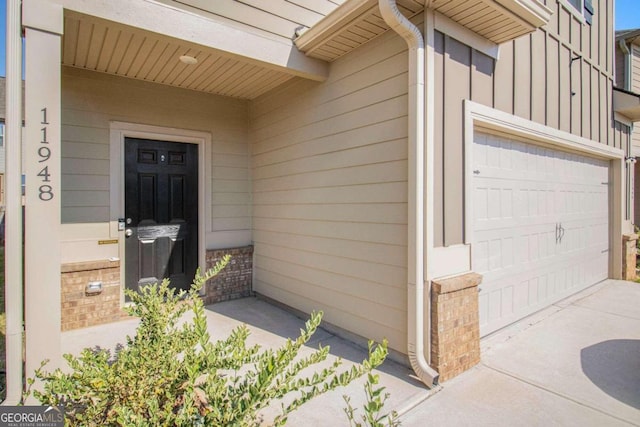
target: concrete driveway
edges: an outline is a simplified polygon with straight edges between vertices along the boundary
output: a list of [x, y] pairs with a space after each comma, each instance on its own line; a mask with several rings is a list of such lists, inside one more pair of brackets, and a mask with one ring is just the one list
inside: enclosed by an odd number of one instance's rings
[[[617, 426], [640, 425], [640, 284], [608, 280], [539, 313], [482, 341], [482, 363], [469, 371], [433, 390], [427, 390], [412, 377], [410, 368], [389, 360], [380, 369], [381, 382], [391, 394], [386, 408], [399, 410], [403, 426]], [[287, 337], [296, 337], [303, 320], [254, 297], [208, 306], [209, 327], [213, 338], [221, 338], [240, 323], [246, 323], [252, 331], [250, 341], [269, 347], [281, 345]], [[365, 400], [361, 381], [346, 388], [321, 397], [306, 405], [290, 417], [288, 426], [330, 426], [347, 425], [342, 394], [352, 395], [352, 402], [357, 408]], [[128, 320], [113, 324], [63, 333], [63, 350], [76, 353], [82, 348], [97, 346], [112, 348], [135, 330], [136, 321]], [[309, 352], [320, 344], [331, 346], [332, 357], [341, 357], [347, 366], [364, 358], [366, 354], [363, 348], [323, 330], [317, 333], [304, 351]]]
[[482, 361], [480, 365], [452, 380], [443, 384], [441, 390], [402, 418], [404, 426], [619, 426], [640, 425], [640, 284], [629, 282], [608, 280], [539, 313], [482, 341]]

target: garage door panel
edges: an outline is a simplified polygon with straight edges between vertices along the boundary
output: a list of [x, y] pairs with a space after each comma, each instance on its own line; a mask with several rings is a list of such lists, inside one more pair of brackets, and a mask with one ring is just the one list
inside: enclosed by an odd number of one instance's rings
[[483, 275], [483, 282], [480, 288], [480, 319], [482, 336], [490, 333], [607, 277], [609, 240], [608, 183], [609, 170], [607, 161], [496, 136], [477, 133], [473, 146], [472, 214], [473, 218], [472, 249], [472, 268]]
[[[476, 231], [474, 237], [475, 246], [472, 269], [477, 272], [483, 274], [506, 268], [520, 265], [556, 256], [559, 252], [556, 244], [555, 225], [548, 223], [542, 223], [529, 226], [525, 229], [518, 227], [503, 227]], [[495, 262], [488, 265], [485, 260], [499, 258], [503, 260], [498, 266]]]
[[590, 263], [585, 261], [581, 261], [575, 264], [556, 263], [545, 268], [521, 272], [514, 277], [504, 277], [500, 280], [495, 280], [489, 288], [482, 283], [479, 297], [480, 313], [481, 335], [486, 335], [548, 306], [561, 299], [571, 295], [584, 288], [585, 281], [592, 280], [594, 284], [606, 278], [599, 274], [594, 274], [594, 269]]

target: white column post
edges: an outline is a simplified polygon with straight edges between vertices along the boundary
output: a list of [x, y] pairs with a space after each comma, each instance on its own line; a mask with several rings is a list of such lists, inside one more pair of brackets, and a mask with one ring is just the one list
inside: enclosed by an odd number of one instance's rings
[[22, 346], [23, 318], [22, 229], [21, 165], [22, 105], [22, 56], [20, 0], [7, 0], [6, 73], [6, 161], [6, 187], [5, 240], [5, 302], [6, 324], [6, 364], [7, 368], [6, 383], [7, 392], [5, 404], [14, 405], [20, 401], [23, 388]]
[[63, 30], [63, 6], [44, 0], [23, 0], [23, 24], [25, 28], [25, 121], [26, 125], [25, 154], [26, 191], [25, 196], [25, 322], [26, 344], [26, 375], [31, 378], [43, 359], [50, 359], [49, 369], [57, 367], [61, 359], [60, 339], [61, 335], [60, 213], [61, 205], [60, 183], [61, 177], [61, 37]]

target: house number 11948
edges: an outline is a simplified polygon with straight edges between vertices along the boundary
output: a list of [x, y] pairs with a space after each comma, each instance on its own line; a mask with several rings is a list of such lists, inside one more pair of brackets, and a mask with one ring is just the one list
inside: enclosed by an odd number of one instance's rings
[[51, 150], [49, 147], [49, 142], [47, 138], [47, 132], [49, 123], [47, 119], [47, 107], [41, 109], [42, 115], [42, 119], [40, 123], [43, 127], [41, 129], [41, 140], [37, 150], [38, 158], [38, 163], [41, 163], [42, 168], [37, 175], [42, 183], [39, 187], [39, 198], [43, 201], [51, 201], [54, 197], [52, 185], [46, 183], [52, 182], [50, 180], [50, 174], [48, 168], [48, 162], [51, 157]]

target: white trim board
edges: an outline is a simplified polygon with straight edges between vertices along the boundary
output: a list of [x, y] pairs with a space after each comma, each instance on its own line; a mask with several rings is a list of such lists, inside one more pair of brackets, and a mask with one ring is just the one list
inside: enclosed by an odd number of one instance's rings
[[464, 100], [464, 243], [470, 245], [473, 240], [472, 235], [473, 230], [472, 217], [473, 208], [472, 181], [473, 177], [472, 170], [472, 146], [474, 139], [474, 131], [478, 129], [491, 133], [501, 134], [527, 142], [565, 151], [610, 160], [610, 263], [609, 274], [611, 278], [621, 278], [622, 272], [622, 228], [624, 221], [624, 198], [622, 194], [624, 186], [624, 151], [619, 149], [503, 112], [487, 106], [479, 104], [469, 100]]
[[434, 279], [439, 279], [456, 276], [471, 271], [471, 246], [467, 244], [459, 244], [450, 246], [436, 247], [433, 249], [432, 272]]
[[[149, 139], [174, 142], [198, 144], [198, 264], [202, 272], [206, 270], [206, 236], [211, 229], [211, 198], [210, 184], [211, 180], [211, 170], [206, 166], [211, 154], [211, 135], [206, 132], [113, 121], [110, 124], [110, 220], [109, 227], [110, 237], [119, 239], [118, 250], [124, 267], [124, 231], [118, 231], [118, 219], [124, 217], [125, 198], [124, 189], [124, 145], [126, 137]], [[122, 293], [120, 302], [124, 304], [124, 268], [120, 268], [120, 280]]]

